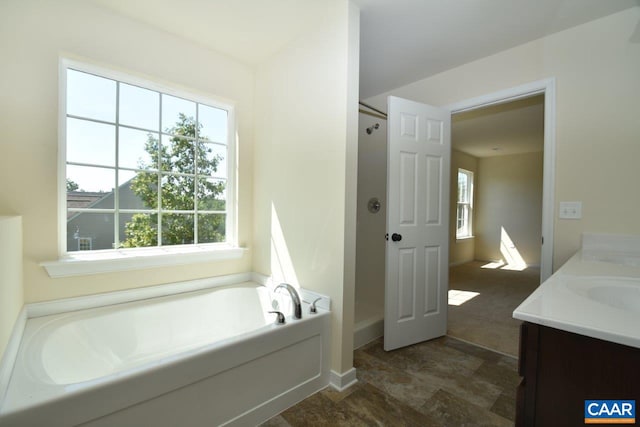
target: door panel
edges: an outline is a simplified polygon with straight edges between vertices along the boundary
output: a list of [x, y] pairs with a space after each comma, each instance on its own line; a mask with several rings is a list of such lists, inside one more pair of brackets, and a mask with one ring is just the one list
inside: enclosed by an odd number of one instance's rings
[[399, 295], [398, 320], [403, 321], [414, 318], [414, 298], [416, 286], [415, 261], [415, 250], [412, 248], [406, 248], [399, 251], [399, 272], [398, 285]]
[[444, 335], [446, 331], [448, 273], [448, 215], [445, 209], [448, 205], [450, 160], [450, 111], [394, 97], [388, 97], [388, 125], [387, 230], [389, 237], [386, 248], [385, 325], [384, 348], [389, 350]]
[[404, 225], [414, 225], [416, 217], [416, 200], [417, 198], [416, 189], [418, 161], [416, 153], [400, 153], [400, 154], [400, 202], [400, 222]]

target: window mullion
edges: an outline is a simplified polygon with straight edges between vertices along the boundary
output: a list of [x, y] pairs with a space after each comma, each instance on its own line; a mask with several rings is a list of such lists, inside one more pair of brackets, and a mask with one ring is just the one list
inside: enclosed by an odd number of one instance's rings
[[120, 82], [116, 80], [116, 93], [115, 126], [115, 177], [114, 200], [114, 249], [118, 249], [120, 246], [119, 231], [119, 221], [120, 217], [119, 212], [119, 200], [120, 196], [119, 187], [119, 114], [120, 106], [119, 108], [120, 90]]
[[198, 182], [199, 178], [198, 169], [198, 160], [200, 144], [199, 125], [199, 116], [200, 104], [196, 103], [195, 133], [194, 150], [193, 154], [194, 156], [194, 180], [193, 182], [194, 188], [194, 244], [199, 243], [198, 228]]
[[162, 247], [162, 199], [161, 195], [162, 189], [162, 155], [162, 111], [163, 97], [161, 93], [159, 93], [160, 100], [159, 105], [158, 135], [157, 154], [157, 168], [158, 172], [157, 177], [157, 189], [158, 187], [157, 196], [157, 245]]

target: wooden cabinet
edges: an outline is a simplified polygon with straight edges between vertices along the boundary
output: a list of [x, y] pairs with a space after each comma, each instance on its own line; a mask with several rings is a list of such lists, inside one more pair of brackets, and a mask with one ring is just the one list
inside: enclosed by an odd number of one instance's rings
[[517, 390], [516, 426], [584, 426], [584, 400], [633, 399], [640, 405], [640, 349], [580, 335], [524, 321], [521, 327], [519, 361], [519, 373], [523, 378]]

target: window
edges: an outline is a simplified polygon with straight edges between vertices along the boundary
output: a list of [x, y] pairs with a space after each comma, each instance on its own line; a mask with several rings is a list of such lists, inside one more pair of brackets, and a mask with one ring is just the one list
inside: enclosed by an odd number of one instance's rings
[[462, 169], [458, 169], [458, 186], [457, 209], [456, 239], [460, 239], [472, 237], [472, 219], [473, 197], [473, 172]]
[[78, 237], [78, 250], [80, 251], [91, 250], [92, 248], [92, 239], [90, 238], [82, 237]]
[[195, 96], [161, 88], [152, 83], [75, 63], [65, 62], [63, 79], [66, 84], [64, 120], [64, 164], [66, 180], [66, 251], [90, 251], [112, 249], [222, 243], [231, 241], [232, 230], [231, 199], [233, 184], [229, 171], [231, 162], [230, 135], [233, 114], [231, 107]]

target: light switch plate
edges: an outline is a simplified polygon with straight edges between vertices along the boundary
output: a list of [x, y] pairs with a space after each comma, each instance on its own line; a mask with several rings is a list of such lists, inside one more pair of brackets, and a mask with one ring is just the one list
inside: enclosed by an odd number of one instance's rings
[[578, 201], [566, 201], [564, 202], [560, 202], [559, 215], [560, 219], [582, 219], [582, 202]]

